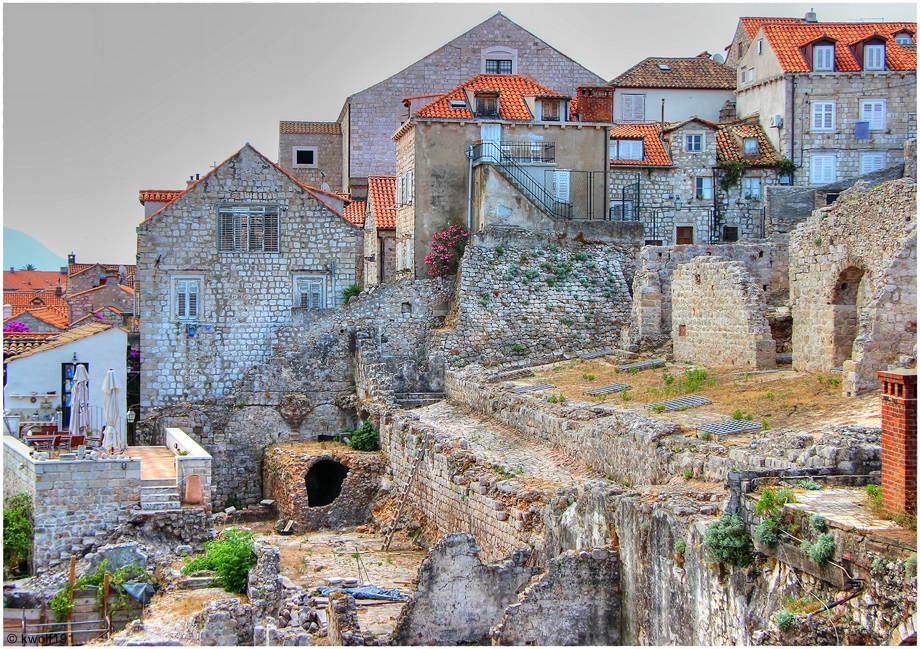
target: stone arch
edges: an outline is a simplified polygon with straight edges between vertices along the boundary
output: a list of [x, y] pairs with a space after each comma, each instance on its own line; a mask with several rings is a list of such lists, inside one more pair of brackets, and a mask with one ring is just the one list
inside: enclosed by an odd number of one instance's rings
[[831, 296], [833, 327], [834, 333], [832, 366], [841, 367], [843, 363], [852, 358], [854, 342], [858, 334], [860, 309], [865, 305], [865, 271], [857, 266], [849, 266], [838, 274]]

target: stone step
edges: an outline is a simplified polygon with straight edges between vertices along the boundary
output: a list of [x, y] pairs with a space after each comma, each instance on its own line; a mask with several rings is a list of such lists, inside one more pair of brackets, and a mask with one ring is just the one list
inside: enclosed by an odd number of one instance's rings
[[161, 478], [159, 479], [141, 479], [141, 488], [164, 487], [177, 487], [177, 482], [175, 478]]
[[140, 490], [142, 495], [147, 494], [177, 493], [178, 489], [177, 485], [173, 484], [172, 485], [152, 486], [148, 486], [142, 485]]
[[155, 503], [175, 501], [180, 502], [179, 493], [173, 492], [171, 493], [141, 494], [141, 503]]

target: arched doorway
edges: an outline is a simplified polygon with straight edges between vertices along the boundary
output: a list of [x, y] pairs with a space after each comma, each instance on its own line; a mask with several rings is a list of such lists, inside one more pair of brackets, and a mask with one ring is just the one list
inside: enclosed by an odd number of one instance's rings
[[331, 504], [340, 494], [343, 483], [349, 471], [348, 467], [333, 460], [324, 459], [317, 462], [311, 466], [305, 477], [309, 507], [320, 507]]
[[858, 332], [859, 324], [859, 306], [862, 302], [861, 297], [864, 271], [858, 267], [852, 266], [841, 272], [835, 285], [832, 297], [832, 304], [834, 335], [834, 347], [833, 366], [840, 367], [846, 361], [852, 358], [853, 345]]

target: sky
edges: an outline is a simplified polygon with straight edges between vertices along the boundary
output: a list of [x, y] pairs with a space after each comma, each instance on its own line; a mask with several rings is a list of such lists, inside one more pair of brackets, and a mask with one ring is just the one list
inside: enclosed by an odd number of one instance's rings
[[143, 189], [183, 189], [190, 175], [205, 173], [248, 143], [274, 161], [278, 155], [279, 120], [336, 121], [346, 97], [388, 78], [499, 11], [596, 74], [609, 80], [648, 56], [694, 56], [705, 50], [719, 54], [731, 42], [739, 16], [801, 16], [813, 6], [820, 22], [859, 19], [916, 21], [916, 3], [795, 4], [749, 3], [715, 4], [614, 3], [278, 4], [3, 4], [3, 224], [31, 235], [62, 257], [73, 251], [79, 262], [135, 263], [136, 226], [144, 217], [137, 193]]

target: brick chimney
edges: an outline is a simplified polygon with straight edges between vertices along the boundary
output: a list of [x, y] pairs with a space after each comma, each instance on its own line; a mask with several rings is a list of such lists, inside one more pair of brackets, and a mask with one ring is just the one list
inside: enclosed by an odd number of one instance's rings
[[721, 109], [719, 115], [719, 123], [726, 123], [736, 121], [737, 118], [736, 103], [730, 100], [726, 100]]
[[878, 375], [882, 385], [881, 405], [882, 413], [882, 477], [883, 507], [891, 514], [916, 513], [917, 465], [917, 369], [880, 371]]
[[589, 122], [612, 123], [612, 108], [614, 88], [603, 86], [592, 86], [586, 85], [577, 87], [577, 113], [580, 121]]

